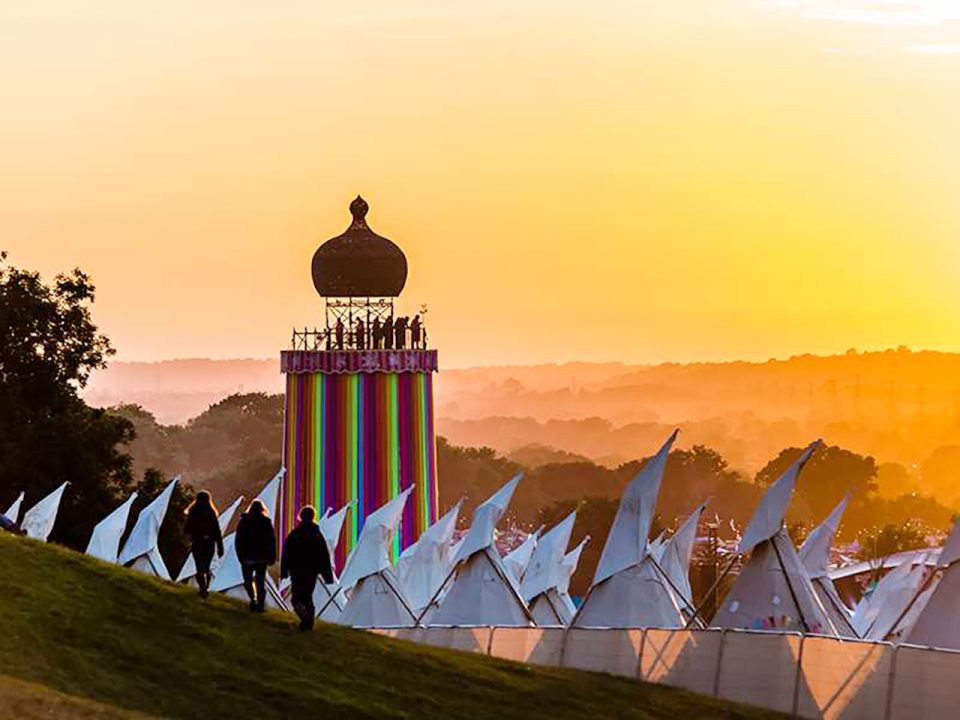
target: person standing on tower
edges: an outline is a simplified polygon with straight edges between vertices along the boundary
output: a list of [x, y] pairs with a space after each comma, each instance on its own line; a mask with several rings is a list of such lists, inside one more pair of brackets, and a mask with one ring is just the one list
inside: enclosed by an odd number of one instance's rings
[[342, 320], [338, 318], [336, 325], [335, 331], [336, 339], [336, 345], [338, 350], [343, 350], [344, 346], [344, 331], [345, 329]]
[[355, 348], [358, 350], [365, 350], [366, 346], [365, 327], [362, 319], [358, 319], [356, 324], [355, 337]]
[[421, 342], [421, 323], [420, 316], [418, 313], [413, 319], [410, 324], [411, 342], [411, 349], [419, 349]]
[[373, 349], [378, 350], [381, 348], [382, 332], [381, 324], [379, 318], [374, 318], [372, 325], [372, 345]]
[[407, 317], [400, 317], [395, 321], [394, 325], [395, 337], [396, 335], [395, 344], [396, 349], [404, 349], [406, 340], [407, 321], [408, 323]]
[[307, 504], [299, 511], [299, 524], [287, 536], [281, 559], [281, 578], [290, 577], [292, 605], [300, 620], [299, 630], [304, 631], [313, 629], [316, 611], [313, 600], [318, 574], [326, 584], [334, 583], [328, 546], [315, 520], [315, 509]]
[[384, 349], [389, 350], [393, 348], [393, 326], [394, 322], [392, 316], [388, 316], [384, 323], [383, 329]]

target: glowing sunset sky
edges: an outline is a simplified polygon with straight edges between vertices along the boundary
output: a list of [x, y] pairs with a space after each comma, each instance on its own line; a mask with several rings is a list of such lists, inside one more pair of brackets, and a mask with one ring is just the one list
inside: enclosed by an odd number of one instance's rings
[[642, 0], [489, 2], [208, 0], [193, 2], [5, 0], [0, 6], [0, 243], [15, 264], [49, 273], [79, 265], [93, 275], [99, 290], [96, 316], [125, 359], [274, 356], [289, 340], [290, 327], [321, 323], [321, 305], [310, 284], [309, 261], [316, 246], [348, 225], [347, 204], [358, 191], [371, 203], [370, 225], [403, 246], [412, 269], [401, 307], [431, 306], [427, 323], [445, 366], [599, 358], [630, 361], [751, 358], [896, 346], [960, 350], [960, 0], [916, 2]]

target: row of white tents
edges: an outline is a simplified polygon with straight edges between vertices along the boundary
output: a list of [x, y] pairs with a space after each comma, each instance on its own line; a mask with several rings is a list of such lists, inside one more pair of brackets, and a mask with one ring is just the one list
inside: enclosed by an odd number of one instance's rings
[[[677, 436], [675, 431], [626, 487], [589, 590], [578, 609], [571, 599], [568, 586], [588, 538], [568, 551], [576, 511], [548, 530], [538, 529], [504, 557], [495, 546], [496, 530], [523, 476], [517, 475], [475, 509], [469, 531], [453, 543], [462, 503], [458, 503], [392, 563], [396, 532], [412, 487], [366, 517], [357, 543], [348, 557], [341, 576], [330, 585], [318, 584], [315, 597], [318, 618], [357, 627], [452, 626], [697, 627], [709, 627], [801, 632], [877, 640], [898, 640], [960, 649], [960, 522], [934, 560], [914, 554], [886, 575], [853, 611], [840, 599], [828, 572], [830, 548], [847, 504], [846, 497], [797, 549], [785, 529], [786, 512], [800, 473], [820, 443], [812, 443], [768, 489], [747, 526], [721, 579], [737, 564], [742, 565], [736, 579], [710, 623], [693, 603], [689, 572], [698, 523], [708, 503], [697, 506], [670, 538], [648, 539], [669, 452]], [[177, 477], [140, 513], [123, 547], [119, 547], [136, 493], [95, 527], [86, 553], [171, 580], [158, 546], [159, 533]], [[232, 533], [224, 537], [224, 557], [214, 560], [211, 591], [246, 598]], [[30, 536], [45, 540], [54, 523], [65, 484], [24, 514], [21, 524]], [[350, 505], [325, 513], [318, 523], [333, 557]], [[282, 470], [257, 495], [271, 517], [276, 517]], [[267, 576], [267, 605], [285, 610], [284, 590]], [[220, 514], [220, 527], [225, 533], [243, 499], [239, 498]], [[176, 580], [192, 583], [197, 569], [189, 556]], [[5, 514], [16, 522], [23, 494]]]

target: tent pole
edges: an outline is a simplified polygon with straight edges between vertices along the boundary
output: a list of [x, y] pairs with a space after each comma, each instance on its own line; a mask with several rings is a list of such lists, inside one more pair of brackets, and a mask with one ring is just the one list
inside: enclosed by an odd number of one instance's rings
[[415, 622], [417, 618], [415, 614], [406, 601], [402, 594], [399, 592], [390, 579], [387, 571], [381, 571], [380, 574], [384, 580], [384, 581], [399, 600]]
[[907, 605], [899, 615], [884, 639], [893, 634], [906, 615], [913, 606], [921, 594], [925, 591], [939, 571], [940, 569], [935, 567], [918, 589]]
[[517, 601], [519, 602], [529, 622], [534, 626], [536, 626], [529, 609], [510, 579], [506, 575], [501, 565], [499, 555], [496, 559], [490, 556], [491, 549], [488, 545], [484, 550], [490, 562], [494, 567], [501, 578], [507, 585]]
[[327, 589], [329, 597], [327, 601], [320, 610], [316, 612], [315, 617], [319, 617], [335, 599], [340, 592], [342, 588], [338, 585], [336, 591], [331, 595]]
[[694, 608], [694, 613], [688, 622], [684, 625], [683, 629], [689, 629], [694, 620], [698, 617], [702, 617], [701, 610], [710, 597], [719, 587], [722, 582], [732, 569], [734, 565], [739, 558], [739, 552], [732, 557], [724, 570], [704, 595], [699, 605]]
[[686, 605], [684, 607], [694, 611], [694, 617], [700, 617], [700, 621], [703, 626], [699, 629], [705, 629], [706, 623], [702, 616], [698, 615], [696, 608], [693, 607], [691, 602], [684, 596], [664, 571], [656, 559], [652, 555], [648, 555], [655, 568], [666, 581], [677, 596]]
[[421, 621], [447, 584], [456, 572], [459, 566], [458, 562], [451, 570], [444, 582], [439, 586], [433, 597], [432, 597], [419, 616], [416, 616], [414, 627], [420, 626]]
[[784, 564], [779, 550], [776, 544], [776, 535], [768, 541], [772, 545], [792, 599], [799, 615], [805, 633], [810, 633], [810, 629], [799, 603], [798, 598], [795, 592]]

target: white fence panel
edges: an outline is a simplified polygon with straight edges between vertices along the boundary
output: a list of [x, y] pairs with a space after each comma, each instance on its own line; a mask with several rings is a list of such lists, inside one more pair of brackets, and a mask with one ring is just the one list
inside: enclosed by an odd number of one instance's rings
[[640, 677], [647, 681], [678, 687], [703, 694], [714, 695], [723, 631], [705, 631], [650, 629], [645, 632], [640, 663]]
[[600, 629], [572, 628], [567, 631], [562, 663], [564, 667], [601, 672], [632, 677], [637, 677], [641, 640], [642, 642], [643, 630]]
[[489, 653], [494, 657], [540, 665], [560, 666], [565, 630], [561, 628], [522, 628], [500, 627], [494, 629]]
[[851, 720], [871, 720], [885, 717], [893, 648], [888, 644], [810, 636], [804, 638], [801, 659], [801, 671], [797, 693], [797, 713], [800, 717]]
[[801, 639], [800, 635], [728, 630], [723, 637], [718, 685], [718, 696], [730, 700], [757, 705], [765, 708], [787, 713], [792, 713], [797, 674]]
[[960, 716], [960, 653], [953, 651], [935, 651], [930, 649], [910, 646], [901, 646], [896, 651], [894, 685], [892, 695], [891, 720], [934, 720], [947, 719], [954, 720]]

